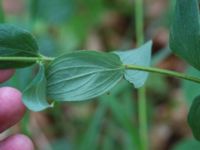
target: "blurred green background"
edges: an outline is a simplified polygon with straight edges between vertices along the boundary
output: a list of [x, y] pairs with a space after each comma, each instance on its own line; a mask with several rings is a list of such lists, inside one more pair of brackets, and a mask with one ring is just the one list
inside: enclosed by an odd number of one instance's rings
[[[2, 8], [0, 12], [1, 23], [15, 24], [30, 31], [36, 37], [39, 44], [40, 50], [44, 55], [51, 56], [56, 56], [66, 52], [85, 49], [102, 51], [125, 50], [137, 47], [136, 46], [135, 15], [135, 0], [1, 0]], [[38, 113], [27, 111], [26, 115], [20, 123], [1, 136], [5, 136], [11, 133], [22, 132], [31, 137], [35, 144], [38, 150], [139, 150], [139, 144], [138, 125], [138, 104], [136, 91], [131, 84], [125, 81], [121, 81], [112, 91], [100, 97], [95, 101], [90, 101], [75, 103], [57, 103], [54, 108]], [[150, 150], [179, 150], [200, 149], [200, 144], [192, 138], [191, 132], [187, 124], [187, 117], [188, 109], [193, 99], [198, 93], [200, 89], [196, 84], [172, 78], [151, 74], [147, 82], [148, 124], [148, 131]], [[182, 61], [171, 53], [168, 47], [168, 37], [171, 18], [175, 0], [144, 0], [144, 25], [145, 41], [152, 39], [154, 43], [153, 50], [152, 65], [159, 67], [183, 72], [184, 70], [189, 74], [200, 75], [198, 71], [188, 66]], [[4, 85], [16, 87], [22, 91], [34, 76], [36, 71], [35, 66], [29, 68], [17, 70], [15, 76]]]

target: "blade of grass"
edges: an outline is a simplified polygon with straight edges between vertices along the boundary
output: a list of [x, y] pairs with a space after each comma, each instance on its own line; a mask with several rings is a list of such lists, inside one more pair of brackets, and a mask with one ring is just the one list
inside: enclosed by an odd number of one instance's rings
[[89, 150], [89, 149], [93, 150], [97, 149], [97, 144], [98, 146], [97, 142], [99, 135], [100, 131], [101, 133], [100, 129], [102, 122], [104, 116], [105, 116], [108, 105], [107, 104], [108, 97], [105, 95], [101, 97], [100, 98], [100, 103], [94, 115], [93, 119], [90, 124], [87, 131], [86, 130], [86, 134], [83, 136], [82, 140], [83, 139], [81, 143], [80, 142], [80, 147], [77, 149], [82, 150]]
[[116, 95], [116, 97], [112, 95], [110, 95], [110, 99], [109, 102], [112, 114], [126, 131], [130, 138], [132, 142], [131, 143], [130, 147], [134, 148], [135, 147], [139, 147], [138, 143], [139, 143], [137, 134], [137, 130], [136, 126], [134, 126], [132, 121], [130, 117], [129, 116], [129, 115], [123, 107], [124, 107], [123, 105], [119, 103], [119, 99], [118, 99]]
[[29, 128], [30, 116], [30, 112], [28, 112], [30, 111], [26, 112], [25, 116], [23, 118], [20, 122], [20, 126], [21, 132], [22, 133], [30, 137], [31, 137], [32, 133]]
[[4, 1], [0, 0], [0, 23], [4, 23], [5, 21], [5, 16], [3, 8], [3, 2]]
[[169, 48], [167, 47], [164, 48], [160, 50], [161, 51], [157, 53], [153, 56], [152, 61], [152, 65], [157, 65], [158, 64], [169, 56], [170, 56], [171, 52]]
[[29, 22], [32, 22], [36, 21], [37, 17], [38, 7], [37, 9], [38, 5], [38, 0], [32, 0], [29, 2], [30, 12], [30, 19], [31, 21]]
[[105, 150], [111, 150], [115, 149], [115, 145], [113, 141], [113, 137], [111, 136], [112, 132], [112, 127], [110, 127], [112, 125], [109, 125], [109, 128], [108, 132], [104, 138], [103, 141], [102, 149]]

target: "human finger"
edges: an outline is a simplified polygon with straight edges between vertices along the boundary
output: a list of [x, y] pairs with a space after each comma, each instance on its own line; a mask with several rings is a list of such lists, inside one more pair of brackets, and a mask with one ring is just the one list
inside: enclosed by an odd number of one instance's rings
[[7, 80], [14, 74], [15, 70], [13, 69], [8, 69], [4, 70], [0, 70], [0, 83], [1, 83]]
[[34, 150], [34, 147], [32, 142], [27, 136], [20, 134], [16, 134], [18, 135], [13, 135], [7, 138], [0, 142], [0, 150]]
[[8, 128], [16, 124], [23, 116], [25, 112], [25, 107], [23, 103], [22, 102], [22, 97], [21, 92], [16, 89], [9, 87], [2, 87], [4, 88], [0, 88], [0, 133], [7, 129]]

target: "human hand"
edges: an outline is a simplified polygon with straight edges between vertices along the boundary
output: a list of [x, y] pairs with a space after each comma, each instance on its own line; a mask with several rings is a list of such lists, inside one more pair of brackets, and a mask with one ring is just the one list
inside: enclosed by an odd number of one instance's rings
[[[18, 122], [22, 118], [24, 114], [26, 109], [21, 100], [21, 93], [16, 89], [9, 87], [3, 87], [1, 88], [0, 89], [0, 133], [4, 131], [12, 126]], [[0, 150], [34, 150], [34, 147], [32, 142], [29, 138], [24, 135], [20, 134], [16, 134], [9, 137], [0, 142]], [[14, 74], [14, 70], [0, 70], [0, 83], [1, 83], [7, 80]]]

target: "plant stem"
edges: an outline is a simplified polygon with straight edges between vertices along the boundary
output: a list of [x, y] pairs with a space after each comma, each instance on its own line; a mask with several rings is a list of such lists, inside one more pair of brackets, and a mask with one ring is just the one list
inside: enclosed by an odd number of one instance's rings
[[147, 112], [146, 95], [146, 88], [145, 86], [141, 88], [139, 88], [138, 93], [138, 99], [139, 99], [138, 103], [138, 107], [139, 121], [139, 128], [140, 142], [140, 146], [141, 150], [147, 150], [148, 148], [148, 134], [147, 117]]
[[137, 46], [138, 46], [144, 43], [144, 33], [143, 28], [144, 28], [143, 13], [143, 0], [135, 0], [135, 16], [136, 34]]
[[[124, 65], [125, 69], [130, 70], [136, 70], [148, 72], [152, 73], [156, 73], [170, 76], [194, 82], [200, 84], [200, 78], [194, 77], [196, 76], [191, 76], [186, 74], [174, 71], [163, 69], [152, 67], [148, 67], [136, 65], [132, 65], [126, 64]], [[38, 57], [0, 57], [0, 62], [10, 61], [23, 62], [38, 62], [36, 61], [50, 62], [54, 60], [56, 58], [52, 57], [40, 56]]]
[[0, 57], [0, 61], [4, 62], [7, 61], [24, 62], [30, 62], [45, 61], [51, 61], [55, 58], [53, 58], [42, 56], [38, 57]]
[[174, 71], [168, 70], [157, 68], [151, 67], [147, 67], [135, 65], [125, 65], [125, 68], [131, 70], [138, 70], [148, 72], [161, 74], [166, 75], [173, 77], [174, 77], [190, 81], [200, 84], [200, 78], [199, 78], [192, 76], [182, 73], [181, 73]]
[[[138, 90], [138, 106], [139, 124], [139, 131], [140, 145], [140, 149], [143, 150], [148, 150], [148, 133], [147, 116], [146, 99], [146, 87], [144, 86]], [[135, 0], [135, 13], [136, 31], [136, 39], [137, 47], [144, 43], [144, 29], [143, 8], [143, 0]]]

